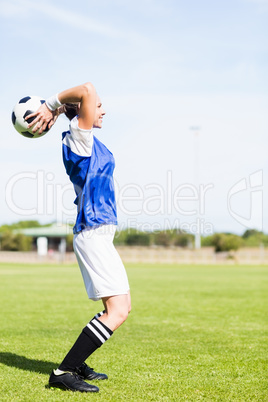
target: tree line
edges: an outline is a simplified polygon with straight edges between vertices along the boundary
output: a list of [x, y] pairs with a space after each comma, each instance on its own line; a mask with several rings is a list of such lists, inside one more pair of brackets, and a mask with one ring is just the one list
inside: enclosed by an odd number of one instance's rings
[[[147, 246], [176, 247], [194, 249], [194, 235], [180, 229], [175, 229], [150, 232], [143, 232], [129, 227], [128, 229], [117, 231], [115, 235], [114, 242], [115, 246]], [[242, 247], [268, 247], [268, 235], [260, 231], [253, 229], [248, 229], [241, 236], [231, 233], [215, 233], [209, 236], [201, 237], [201, 247], [213, 247], [216, 252], [222, 252], [226, 251], [237, 250]], [[27, 221], [21, 221], [8, 225], [7, 224], [0, 226], [0, 250], [7, 251], [31, 251], [33, 247], [33, 239], [30, 237], [18, 232], [19, 229], [45, 227], [51, 226], [49, 224], [41, 225], [37, 220], [31, 220]], [[67, 241], [67, 250], [71, 252], [73, 235], [68, 235], [66, 239]]]

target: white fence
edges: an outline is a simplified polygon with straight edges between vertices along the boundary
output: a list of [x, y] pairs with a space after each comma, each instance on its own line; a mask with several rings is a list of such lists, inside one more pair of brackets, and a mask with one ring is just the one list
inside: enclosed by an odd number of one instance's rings
[[[230, 253], [215, 253], [213, 248], [205, 247], [199, 250], [193, 250], [178, 248], [152, 247], [138, 247], [118, 246], [117, 249], [123, 261], [127, 263], [152, 263], [185, 264], [257, 264], [268, 264], [268, 248], [242, 248], [236, 252]], [[31, 263], [64, 263], [74, 263], [76, 260], [74, 253], [66, 253], [63, 255], [57, 252], [41, 257], [34, 252], [14, 252], [0, 251], [0, 262]]]

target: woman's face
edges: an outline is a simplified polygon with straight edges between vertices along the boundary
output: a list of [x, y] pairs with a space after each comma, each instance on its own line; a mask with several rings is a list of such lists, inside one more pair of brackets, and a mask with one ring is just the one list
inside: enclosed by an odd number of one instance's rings
[[100, 99], [98, 95], [97, 96], [97, 101], [96, 108], [95, 119], [93, 125], [94, 128], [102, 128], [102, 123], [103, 117], [105, 114], [105, 112], [102, 106], [101, 100]]

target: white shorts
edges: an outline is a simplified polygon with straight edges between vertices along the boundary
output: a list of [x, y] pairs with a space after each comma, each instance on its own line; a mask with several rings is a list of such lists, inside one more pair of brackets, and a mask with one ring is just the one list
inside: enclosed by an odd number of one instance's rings
[[96, 228], [87, 228], [74, 236], [74, 242], [73, 240], [74, 249], [84, 281], [87, 293], [89, 298], [95, 301], [99, 300], [104, 297], [127, 294], [129, 290], [129, 285], [127, 275], [121, 259], [113, 244], [113, 240], [116, 229], [116, 225], [102, 225]]

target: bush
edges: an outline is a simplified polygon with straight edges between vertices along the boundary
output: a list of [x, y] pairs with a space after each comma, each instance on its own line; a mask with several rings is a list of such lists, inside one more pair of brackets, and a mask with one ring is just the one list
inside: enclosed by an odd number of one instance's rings
[[154, 244], [157, 245], [167, 247], [171, 245], [171, 237], [169, 233], [163, 231], [154, 235]]
[[0, 227], [0, 233], [1, 233], [18, 229], [32, 228], [35, 227], [48, 226], [46, 225], [41, 225], [38, 221], [34, 220], [31, 220], [27, 221], [20, 221], [9, 225], [5, 224], [1, 226]]
[[22, 234], [14, 234], [10, 231], [6, 231], [1, 234], [1, 250], [6, 251], [30, 251], [32, 248], [32, 238], [24, 235]]
[[233, 234], [217, 233], [212, 236], [212, 245], [215, 247], [215, 251], [218, 252], [229, 251], [233, 250], [234, 251], [240, 248], [242, 244], [242, 238], [238, 236]]
[[182, 231], [178, 229], [168, 230], [164, 230], [157, 232], [141, 232], [136, 229], [132, 228], [128, 228], [128, 229], [116, 232], [114, 239], [114, 245], [126, 245], [133, 246], [137, 245], [142, 246], [149, 246], [153, 244], [158, 246], [169, 247], [173, 245], [181, 247], [187, 247], [192, 244], [194, 240], [194, 236], [186, 232]]
[[261, 245], [265, 246], [266, 248], [268, 245], [268, 235], [264, 234], [263, 232], [252, 229], [250, 230], [246, 230], [243, 235], [242, 237], [244, 240], [244, 246], [249, 247], [258, 247]]
[[174, 239], [174, 245], [180, 247], [188, 247], [188, 246], [193, 244], [194, 238], [194, 236], [189, 234], [184, 234], [180, 233], [182, 234], [177, 234]]
[[146, 233], [140, 232], [136, 232], [138, 233], [133, 233], [127, 234], [125, 241], [126, 245], [135, 246], [133, 245], [142, 246], [149, 246], [151, 242], [150, 239], [150, 235]]
[[201, 246], [204, 247], [210, 247], [214, 246], [213, 241], [213, 235], [209, 235], [211, 236], [201, 237]]
[[[114, 237], [114, 242], [113, 240], [114, 245], [124, 245], [126, 242], [126, 238], [129, 232], [128, 230], [120, 230], [122, 231], [117, 230]], [[130, 233], [132, 233], [132, 229], [130, 229]]]
[[72, 252], [73, 250], [73, 236], [74, 238], [73, 234], [68, 234], [66, 237], [66, 251], [68, 252]]
[[264, 234], [263, 233], [263, 232], [258, 231], [254, 229], [249, 229], [247, 230], [246, 230], [242, 236], [243, 239], [246, 239], [253, 236], [255, 237], [259, 237]]

